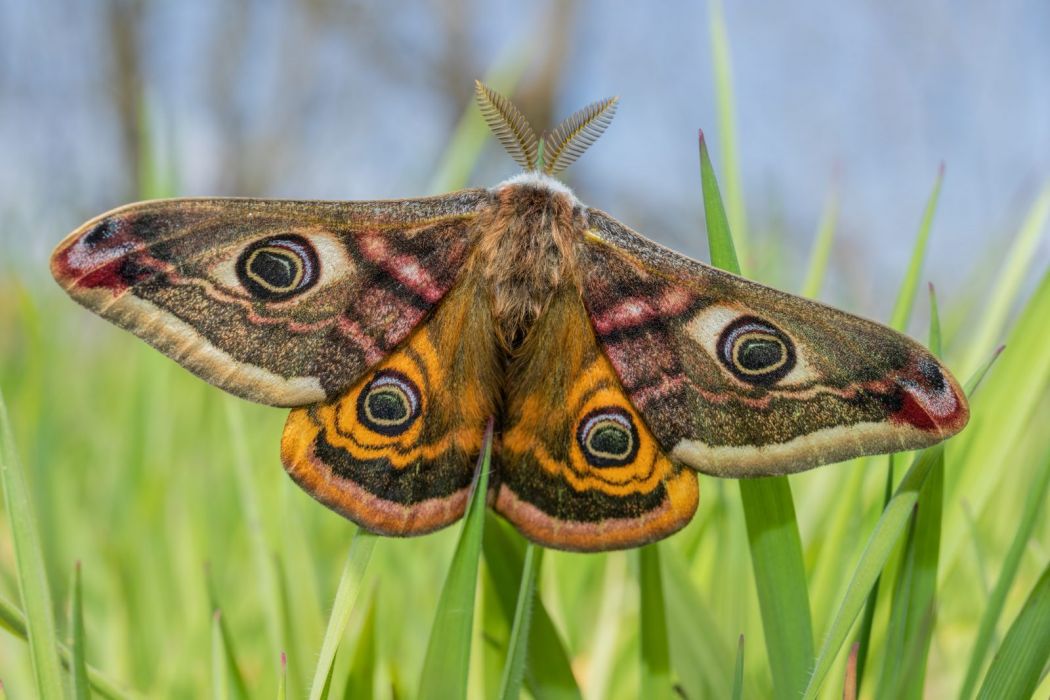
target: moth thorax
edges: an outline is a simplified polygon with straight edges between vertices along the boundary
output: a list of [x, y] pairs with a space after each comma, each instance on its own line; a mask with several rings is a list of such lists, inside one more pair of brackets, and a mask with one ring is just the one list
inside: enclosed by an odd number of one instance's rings
[[484, 222], [483, 235], [479, 251], [492, 297], [493, 312], [504, 347], [516, 348], [527, 334], [536, 318], [544, 311], [557, 287], [572, 279], [574, 267], [574, 227], [583, 225], [583, 212], [572, 197], [546, 188], [519, 185], [506, 185], [495, 191], [496, 205], [490, 221]]

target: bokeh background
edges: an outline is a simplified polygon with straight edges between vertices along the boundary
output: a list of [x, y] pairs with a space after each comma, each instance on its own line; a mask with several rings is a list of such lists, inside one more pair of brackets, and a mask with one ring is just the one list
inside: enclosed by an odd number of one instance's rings
[[[181, 194], [343, 199], [406, 197], [426, 193], [458, 119], [470, 103], [473, 80], [506, 63], [523, 71], [514, 96], [540, 130], [586, 103], [615, 93], [623, 98], [615, 124], [568, 176], [584, 201], [613, 213], [645, 234], [703, 257], [695, 131], [704, 127], [718, 154], [719, 122], [716, 114], [706, 2], [476, 2], [457, 0], [399, 3], [329, 0], [143, 2], [134, 0], [2, 2], [0, 14], [0, 252], [38, 268], [57, 239], [89, 216], [137, 197], [149, 157], [163, 158], [174, 189]], [[1014, 230], [1050, 167], [1050, 5], [1040, 0], [997, 2], [804, 2], [789, 3], [727, 2], [741, 177], [747, 197], [749, 229], [787, 233], [787, 256], [803, 261], [829, 190], [841, 195], [836, 276], [859, 305], [873, 315], [888, 310], [893, 271], [902, 269], [929, 188], [941, 161], [948, 167], [927, 274], [950, 294], [984, 267], [997, 232]], [[471, 176], [471, 185], [489, 185], [515, 171], [496, 146]], [[1045, 242], [1036, 253], [1044, 266], [1050, 255]]]
[[[57, 289], [46, 270], [48, 253], [63, 236], [88, 218], [128, 201], [159, 195], [217, 195], [331, 199], [418, 197], [457, 181], [485, 187], [515, 173], [516, 167], [491, 137], [475, 160], [469, 133], [475, 77], [504, 88], [540, 130], [589, 102], [614, 94], [622, 97], [614, 124], [565, 176], [582, 201], [691, 256], [706, 260], [696, 129], [704, 128], [724, 190], [744, 192], [741, 209], [728, 202], [736, 236], [746, 233], [745, 273], [787, 290], [800, 291], [820, 221], [834, 213], [835, 237], [821, 299], [874, 319], [888, 320], [938, 168], [947, 171], [921, 278], [936, 283], [944, 316], [948, 363], [963, 380], [1007, 337], [1013, 339], [974, 405], [975, 423], [948, 451], [937, 617], [925, 688], [932, 698], [958, 691], [979, 623], [1025, 504], [1050, 470], [1050, 336], [1032, 310], [1050, 309], [1050, 4], [1046, 0], [724, 3], [733, 98], [729, 114], [719, 103], [709, 2], [273, 0], [0, 0], [0, 379], [36, 512], [60, 633], [67, 636], [72, 564], [82, 560], [89, 660], [119, 684], [151, 697], [200, 697], [211, 684], [212, 611], [221, 606], [244, 685], [233, 697], [269, 696], [278, 681], [280, 652], [287, 651], [289, 695], [301, 697], [307, 688], [353, 527], [303, 494], [281, 472], [276, 447], [285, 413], [226, 398], [135, 339], [78, 308]], [[771, 681], [737, 485], [703, 477], [699, 517], [663, 551], [682, 555], [687, 613], [672, 621], [701, 644], [694, 680], [712, 697], [726, 696], [739, 633], [746, 634], [745, 697], [768, 697]], [[632, 698], [638, 689], [638, 560], [633, 553], [589, 556], [547, 552], [539, 588], [585, 698]], [[429, 537], [378, 543], [362, 611], [352, 621], [345, 649], [372, 649], [376, 697], [413, 697], [438, 595], [458, 533], [453, 527]], [[882, 508], [886, 459], [878, 458], [792, 477], [818, 646]], [[478, 698], [497, 681], [507, 629], [483, 575], [470, 685]], [[1045, 507], [1027, 533], [991, 650], [1047, 564], [1050, 526]], [[0, 631], [0, 679], [13, 697], [32, 696], [32, 673], [25, 642]], [[886, 584], [874, 628], [868, 693], [899, 664], [885, 643], [889, 603]], [[0, 510], [0, 598], [18, 600], [11, 531]], [[359, 657], [341, 651], [333, 687], [351, 686]], [[929, 306], [921, 294], [908, 330], [925, 339]], [[824, 697], [841, 696], [844, 652], [824, 689]], [[355, 644], [368, 631], [375, 648]]]

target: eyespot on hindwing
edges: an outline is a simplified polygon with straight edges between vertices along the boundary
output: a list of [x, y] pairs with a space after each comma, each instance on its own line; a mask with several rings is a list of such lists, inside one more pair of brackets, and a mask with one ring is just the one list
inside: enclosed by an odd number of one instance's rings
[[419, 416], [421, 409], [421, 395], [418, 387], [413, 381], [403, 374], [394, 370], [382, 370], [361, 390], [357, 404], [358, 420], [372, 431], [388, 436], [396, 436], [407, 431]]
[[588, 464], [597, 467], [608, 467], [621, 466], [631, 463], [637, 454], [639, 447], [638, 431], [630, 414], [622, 408], [611, 406], [592, 410], [582, 418], [577, 429], [576, 441]]

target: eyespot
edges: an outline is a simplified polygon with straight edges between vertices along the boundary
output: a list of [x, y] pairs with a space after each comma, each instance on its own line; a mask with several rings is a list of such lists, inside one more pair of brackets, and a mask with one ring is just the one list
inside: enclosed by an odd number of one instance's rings
[[578, 445], [588, 463], [596, 467], [610, 467], [621, 466], [631, 463], [636, 457], [639, 446], [638, 432], [630, 414], [622, 408], [613, 406], [595, 409], [584, 416], [579, 425], [576, 436]]
[[239, 281], [254, 297], [270, 301], [280, 301], [304, 292], [317, 282], [319, 269], [318, 257], [313, 247], [304, 237], [292, 233], [259, 240], [247, 247], [237, 260], [236, 271]]
[[769, 386], [786, 376], [795, 367], [796, 355], [792, 341], [780, 330], [756, 317], [746, 316], [737, 319], [724, 329], [718, 341], [718, 357], [729, 371], [740, 380], [756, 385]]
[[419, 387], [402, 373], [392, 370], [382, 370], [360, 392], [357, 404], [357, 412], [359, 421], [375, 432], [389, 436], [397, 436], [407, 431], [419, 416], [421, 404]]

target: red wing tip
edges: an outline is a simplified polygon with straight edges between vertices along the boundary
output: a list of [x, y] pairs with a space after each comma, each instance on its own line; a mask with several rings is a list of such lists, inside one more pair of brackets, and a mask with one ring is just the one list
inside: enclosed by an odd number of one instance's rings
[[910, 425], [925, 432], [937, 435], [942, 440], [959, 432], [968, 423], [969, 409], [965, 394], [951, 375], [930, 357], [919, 357], [895, 380], [899, 388], [900, 406], [892, 415], [893, 420]]
[[128, 267], [125, 262], [142, 249], [141, 240], [136, 236], [132, 222], [126, 217], [114, 215], [104, 215], [86, 223], [74, 231], [55, 248], [50, 260], [50, 269], [53, 277], [66, 290], [77, 288], [101, 288], [116, 292], [123, 291], [132, 283], [136, 274], [146, 274], [145, 270], [133, 271], [135, 267]]

